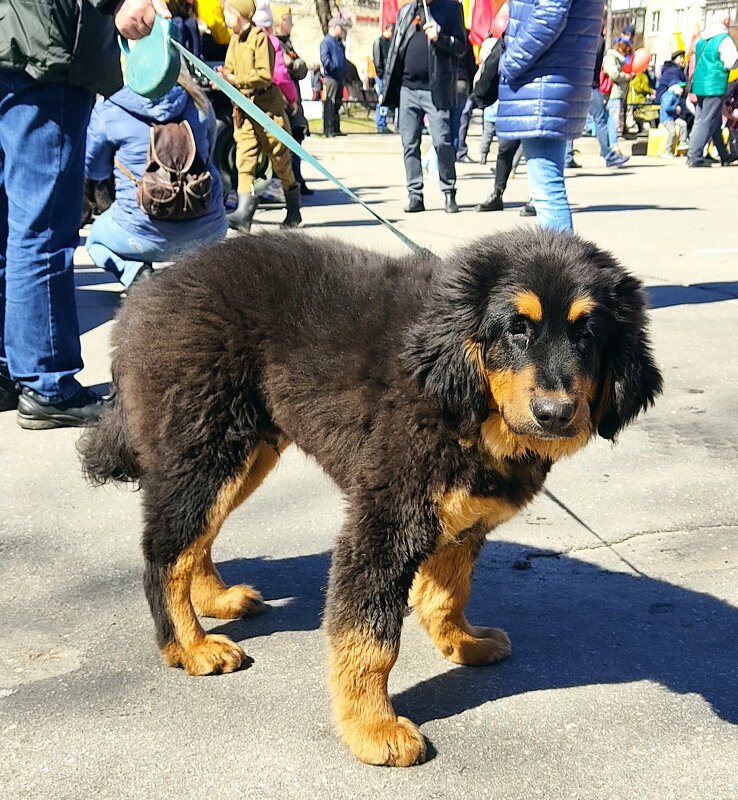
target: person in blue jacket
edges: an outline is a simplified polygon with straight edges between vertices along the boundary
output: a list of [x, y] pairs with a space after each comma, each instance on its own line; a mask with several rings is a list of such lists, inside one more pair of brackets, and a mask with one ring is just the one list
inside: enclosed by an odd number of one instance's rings
[[506, 38], [506, 49], [501, 59], [497, 135], [503, 139], [522, 139], [526, 159], [530, 191], [538, 222], [543, 227], [571, 231], [572, 221], [564, 180], [564, 166], [567, 141], [581, 135], [592, 93], [592, 74], [599, 41], [602, 16], [602, 0], [511, 0]]
[[[126, 86], [95, 106], [88, 126], [85, 164], [87, 177], [93, 180], [103, 180], [115, 174], [115, 203], [94, 221], [87, 236], [86, 247], [95, 264], [112, 272], [125, 287], [151, 274], [153, 261], [170, 261], [189, 250], [213, 244], [225, 236], [227, 228], [220, 176], [209, 158], [215, 137], [216, 121], [213, 109], [207, 97], [183, 69], [178, 82], [164, 97], [153, 101], [136, 94]], [[151, 124], [183, 120], [189, 122], [199, 154], [212, 176], [210, 208], [203, 217], [173, 221], [153, 219], [140, 208], [136, 200], [137, 186], [119, 165], [138, 178], [143, 172], [149, 144]]]

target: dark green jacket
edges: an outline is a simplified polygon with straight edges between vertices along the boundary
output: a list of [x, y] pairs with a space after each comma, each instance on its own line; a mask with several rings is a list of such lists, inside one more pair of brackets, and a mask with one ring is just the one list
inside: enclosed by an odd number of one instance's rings
[[122, 86], [120, 56], [112, 14], [119, 0], [0, 0], [0, 67], [21, 70], [37, 80], [71, 83], [108, 96]]

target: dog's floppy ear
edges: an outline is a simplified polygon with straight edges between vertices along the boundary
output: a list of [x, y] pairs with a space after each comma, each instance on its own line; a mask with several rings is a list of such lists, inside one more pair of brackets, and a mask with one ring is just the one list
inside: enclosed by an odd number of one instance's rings
[[402, 355], [403, 360], [417, 380], [421, 389], [431, 402], [458, 427], [462, 435], [473, 435], [490, 412], [482, 389], [483, 379], [479, 369], [478, 348], [471, 346], [471, 339], [462, 329], [461, 320], [434, 314], [428, 314], [406, 332], [406, 345]]
[[613, 326], [608, 344], [601, 360], [598, 398], [595, 407], [595, 420], [599, 435], [606, 439], [614, 440], [618, 433], [641, 412], [653, 404], [655, 397], [662, 391], [662, 376], [654, 361], [647, 331], [646, 310], [647, 302], [645, 293], [639, 281], [623, 271], [619, 277], [612, 302]]

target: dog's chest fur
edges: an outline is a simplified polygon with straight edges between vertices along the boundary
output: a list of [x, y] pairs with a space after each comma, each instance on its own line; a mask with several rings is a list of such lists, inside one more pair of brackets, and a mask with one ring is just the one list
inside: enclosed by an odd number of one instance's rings
[[550, 460], [533, 457], [529, 460], [491, 459], [475, 449], [467, 451], [469, 456], [465, 467], [457, 472], [454, 482], [435, 496], [443, 536], [454, 538], [470, 528], [479, 527], [489, 530], [510, 519], [532, 500], [542, 487], [551, 465]]

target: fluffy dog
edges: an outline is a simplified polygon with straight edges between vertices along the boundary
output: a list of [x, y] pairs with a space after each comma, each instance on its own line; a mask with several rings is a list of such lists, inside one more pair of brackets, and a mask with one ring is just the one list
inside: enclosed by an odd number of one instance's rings
[[457, 664], [489, 664], [510, 654], [510, 640], [501, 629], [472, 626], [464, 616], [475, 561], [488, 531], [516, 514], [538, 493], [553, 462], [576, 451], [597, 433], [610, 440], [654, 400], [662, 381], [649, 349], [642, 286], [607, 253], [573, 235], [521, 229], [484, 238], [442, 260], [427, 256], [392, 257], [294, 232], [241, 237], [192, 256], [133, 291], [120, 312], [114, 334], [114, 399], [79, 444], [86, 472], [91, 481], [131, 480], [140, 482], [144, 507], [145, 588], [165, 662], [198, 675], [236, 670], [245, 655], [226, 635], [206, 635], [197, 617], [234, 618], [263, 610], [260, 594], [248, 585], [226, 587], [213, 563], [210, 548], [226, 516], [254, 491], [291, 442], [313, 457], [341, 488], [349, 510], [333, 554], [326, 608], [330, 688], [337, 727], [349, 748], [364, 763], [406, 766], [424, 760], [424, 739], [414, 723], [395, 714], [387, 692], [388, 675], [397, 657], [404, 610], [409, 605], [443, 655]]

